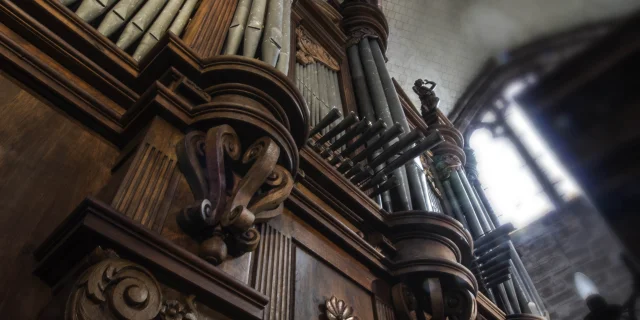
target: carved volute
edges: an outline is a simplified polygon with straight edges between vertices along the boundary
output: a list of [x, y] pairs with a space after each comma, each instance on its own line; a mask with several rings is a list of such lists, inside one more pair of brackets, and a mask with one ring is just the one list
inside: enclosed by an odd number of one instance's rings
[[210, 101], [196, 107], [198, 115], [192, 126], [195, 130], [188, 133], [177, 148], [178, 163], [190, 186], [196, 202], [183, 210], [178, 216], [178, 222], [182, 229], [201, 243], [199, 256], [216, 265], [231, 256], [239, 256], [256, 248], [261, 236], [253, 224], [265, 222], [281, 213], [282, 203], [290, 194], [298, 165], [298, 150], [308, 134], [307, 120], [308, 112], [300, 94], [284, 75], [262, 62], [235, 56], [223, 56], [215, 59], [210, 68], [215, 76], [204, 91], [211, 97]]

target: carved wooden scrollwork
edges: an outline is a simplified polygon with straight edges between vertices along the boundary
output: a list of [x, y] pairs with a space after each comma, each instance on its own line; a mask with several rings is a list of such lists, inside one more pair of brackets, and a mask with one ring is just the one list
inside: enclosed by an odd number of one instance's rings
[[187, 298], [187, 307], [178, 301], [172, 300], [163, 301], [162, 289], [160, 285], [149, 271], [143, 267], [130, 261], [119, 258], [115, 252], [98, 248], [89, 257], [96, 262], [78, 278], [66, 304], [65, 315], [65, 320], [103, 320], [110, 319], [143, 320], [159, 319], [166, 320], [178, 320], [182, 319], [197, 320], [197, 315], [194, 304], [195, 295]]
[[277, 164], [280, 157], [280, 147], [269, 137], [261, 137], [248, 147], [240, 158], [242, 149], [236, 132], [228, 124], [209, 129], [206, 134], [202, 132], [190, 132], [177, 149], [179, 163], [196, 199], [196, 203], [184, 209], [178, 216], [178, 222], [183, 230], [201, 242], [200, 256], [214, 264], [222, 263], [228, 255], [237, 256], [255, 250], [260, 240], [260, 234], [252, 225], [268, 221], [282, 212], [282, 203], [289, 195], [293, 187], [293, 179], [289, 171]]
[[337, 61], [320, 45], [313, 40], [303, 26], [298, 26], [295, 31], [296, 33], [297, 45], [296, 58], [298, 62], [305, 65], [317, 62], [324, 64], [329, 68], [335, 71], [339, 71], [340, 67]]

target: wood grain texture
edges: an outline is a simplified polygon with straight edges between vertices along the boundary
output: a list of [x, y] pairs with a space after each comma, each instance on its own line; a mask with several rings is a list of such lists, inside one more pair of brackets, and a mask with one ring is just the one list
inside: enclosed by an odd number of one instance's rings
[[386, 304], [380, 300], [379, 299], [375, 299], [376, 313], [376, 319], [379, 320], [395, 320], [395, 317], [394, 312], [392, 307]]
[[270, 301], [266, 309], [264, 319], [267, 320], [286, 320], [291, 319], [291, 303], [293, 299], [291, 295], [292, 282], [293, 246], [291, 238], [286, 236], [278, 231], [268, 224], [265, 223], [260, 226], [261, 241], [256, 253], [256, 264], [255, 275], [252, 287], [269, 297]]
[[0, 186], [0, 258], [3, 262], [0, 266], [0, 309], [4, 317], [12, 319], [34, 319], [38, 311], [49, 299], [49, 289], [30, 273], [35, 264], [31, 252], [72, 210], [84, 197], [96, 193], [106, 182], [110, 175], [110, 169], [116, 161], [118, 152], [116, 148], [54, 110], [38, 98], [17, 86], [3, 74], [0, 78], [0, 175], [2, 179]]
[[352, 307], [354, 311], [354, 315], [361, 319], [374, 319], [374, 307], [369, 293], [322, 261], [316, 258], [301, 248], [296, 248], [295, 253], [295, 304], [294, 319], [324, 319], [325, 310], [324, 309], [325, 302], [333, 296], [340, 300], [344, 300], [347, 305]]
[[131, 141], [121, 154], [119, 163], [114, 167], [114, 176], [108, 189], [115, 189], [115, 195], [111, 198], [107, 191], [102, 198], [110, 202], [113, 207], [135, 221], [157, 232], [162, 230], [169, 208], [171, 199], [177, 186], [180, 173], [177, 167], [177, 159], [175, 151], [175, 147], [179, 140], [183, 137], [182, 133], [160, 118], [155, 118], [149, 128], [138, 138]]
[[203, 0], [186, 31], [183, 39], [201, 58], [206, 59], [221, 54], [227, 32], [238, 2], [237, 0]]

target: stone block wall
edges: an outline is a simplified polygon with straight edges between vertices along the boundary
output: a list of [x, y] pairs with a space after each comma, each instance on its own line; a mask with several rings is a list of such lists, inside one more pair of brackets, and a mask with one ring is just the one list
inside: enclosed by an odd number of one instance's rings
[[574, 286], [573, 274], [580, 271], [593, 280], [601, 294], [611, 303], [622, 304], [631, 292], [631, 275], [619, 258], [623, 249], [600, 215], [586, 200], [579, 199], [572, 202], [563, 210], [549, 214], [511, 235], [528, 271], [548, 309], [552, 320], [573, 320], [583, 319], [588, 312], [586, 305], [579, 296]]
[[[412, 92], [413, 81], [420, 78], [427, 78], [438, 83], [437, 93], [441, 100], [440, 107], [445, 114], [449, 113], [457, 100], [485, 62], [492, 56], [499, 56], [501, 52], [529, 42], [537, 38], [587, 23], [628, 14], [640, 8], [640, 1], [634, 0], [490, 0], [477, 1], [467, 0], [382, 0], [383, 10], [389, 22], [390, 34], [387, 55], [389, 59], [388, 68], [391, 75], [413, 99], [415, 105], [419, 107], [418, 98]], [[508, 59], [502, 55], [500, 59]]]

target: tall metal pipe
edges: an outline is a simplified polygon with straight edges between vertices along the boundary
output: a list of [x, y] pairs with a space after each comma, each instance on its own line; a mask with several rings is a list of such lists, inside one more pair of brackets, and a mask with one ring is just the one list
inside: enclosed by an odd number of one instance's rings
[[420, 181], [423, 191], [423, 193], [425, 197], [426, 206], [426, 210], [431, 212], [435, 211], [433, 206], [429, 198], [428, 197], [428, 193], [427, 188], [429, 188], [429, 186], [426, 180], [426, 176], [422, 170], [420, 170], [419, 175]]
[[254, 58], [260, 42], [263, 33], [265, 12], [267, 0], [253, 0], [248, 20], [247, 27], [244, 33], [243, 56], [250, 58]]
[[451, 201], [451, 207], [456, 219], [462, 223], [466, 230], [470, 230], [469, 226], [466, 219], [463, 214], [459, 203], [452, 188], [449, 180], [445, 180], [442, 182], [443, 186], [443, 192], [446, 197]]
[[491, 225], [485, 216], [481, 207], [475, 195], [474, 191], [469, 182], [465, 172], [463, 172], [462, 168], [458, 168], [457, 170], [462, 183], [465, 190], [468, 196], [481, 224], [483, 228], [487, 232], [492, 230]]
[[493, 221], [494, 225], [498, 226], [500, 223], [498, 218], [489, 201], [486, 196], [486, 195], [481, 185], [477, 179], [473, 183], [474, 188], [489, 217], [491, 221]]
[[276, 68], [282, 72], [286, 75], [288, 74], [290, 62], [291, 42], [291, 14], [292, 0], [284, 0], [284, 4], [282, 22], [282, 46], [276, 67]]
[[[410, 128], [392, 80], [386, 67], [384, 56], [377, 39], [369, 38], [368, 40], [377, 69], [380, 76], [380, 79], [393, 121], [400, 123], [407, 133]], [[416, 158], [405, 165], [408, 185], [411, 198], [411, 204], [413, 204], [413, 209], [422, 210], [428, 210], [425, 199], [426, 193], [420, 181], [421, 165], [419, 159]]]
[[[365, 117], [372, 120], [381, 118], [377, 116], [374, 110], [369, 90], [365, 78], [358, 45], [351, 45], [347, 50], [353, 85], [356, 98], [359, 115], [364, 118]], [[385, 210], [391, 210], [391, 199], [389, 191], [383, 191], [380, 196], [380, 202]], [[370, 153], [372, 156], [376, 156], [380, 152], [378, 151]], [[338, 96], [338, 103], [342, 105], [340, 96]], [[385, 121], [385, 125], [389, 126]]]
[[199, 0], [186, 0], [175, 19], [170, 26], [168, 31], [176, 35], [176, 36], [180, 36], [191, 16]]
[[484, 234], [483, 229], [475, 213], [471, 204], [471, 201], [466, 193], [458, 172], [455, 170], [451, 170], [451, 174], [449, 179], [451, 182], [452, 187], [455, 192], [454, 194], [459, 201], [460, 206], [465, 216], [470, 228], [470, 230], [475, 240], [480, 237]]
[[[107, 10], [111, 8], [111, 6], [117, 2], [117, 0], [83, 0], [79, 7], [77, 9], [75, 13], [85, 22], [91, 22], [95, 19], [103, 14]], [[63, 5], [67, 5], [71, 4], [77, 0], [72, 0], [71, 2], [63, 0]]]
[[308, 65], [309, 69], [310, 84], [311, 102], [313, 106], [313, 121], [316, 125], [319, 121], [319, 108], [317, 96], [317, 89], [318, 87], [316, 66], [315, 62]]
[[268, 9], [264, 33], [261, 50], [262, 52], [262, 61], [274, 67], [276, 66], [282, 46], [282, 30], [281, 30], [283, 22], [283, 0], [268, 0]]
[[156, 45], [159, 40], [166, 32], [170, 24], [180, 9], [184, 1], [185, 0], [169, 0], [149, 29], [144, 35], [140, 43], [137, 47], [133, 55], [134, 60], [139, 61], [146, 56], [147, 53]]
[[[380, 78], [370, 45], [368, 40], [364, 39], [358, 45], [363, 68], [365, 72], [365, 79], [371, 94], [372, 100], [376, 115], [380, 118], [384, 120], [389, 127], [394, 123]], [[406, 170], [403, 168], [399, 168], [395, 171], [394, 175], [398, 177], [401, 187], [391, 190], [392, 202], [392, 207], [394, 211], [404, 211], [412, 209], [411, 199], [407, 190], [407, 183]]]
[[244, 33], [246, 29], [248, 19], [253, 0], [240, 0], [237, 6], [230, 26], [228, 32], [224, 50], [223, 55], [233, 55], [237, 54], [241, 42], [243, 38]]
[[167, 3], [167, 0], [148, 0], [128, 23], [116, 43], [118, 47], [124, 50], [126, 49], [141, 37], [143, 33], [147, 30], [165, 4]]
[[121, 26], [135, 13], [138, 8], [143, 2], [143, 0], [120, 0], [107, 14], [100, 24], [98, 28], [99, 32], [106, 37], [110, 37], [113, 33], [120, 29]]
[[524, 285], [532, 296], [538, 308], [542, 313], [546, 310], [542, 301], [525, 267], [512, 242], [513, 241], [508, 241], [510, 249], [512, 260], [516, 269], [520, 274], [522, 278]]

